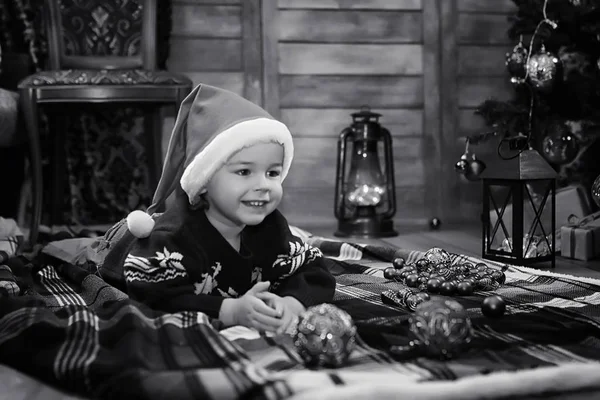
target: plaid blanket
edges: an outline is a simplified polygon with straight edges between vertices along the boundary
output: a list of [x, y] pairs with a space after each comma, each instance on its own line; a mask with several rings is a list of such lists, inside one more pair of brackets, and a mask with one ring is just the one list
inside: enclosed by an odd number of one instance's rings
[[[389, 346], [408, 343], [408, 311], [381, 303], [380, 293], [387, 289], [401, 289], [403, 284], [383, 278], [383, 272], [395, 257], [404, 256], [409, 262], [419, 258], [421, 253], [407, 250], [346, 243], [322, 238], [310, 238], [311, 243], [322, 250], [338, 282], [334, 304], [350, 313], [358, 327], [359, 340], [347, 364], [343, 368], [310, 370], [303, 366], [290, 337], [266, 335], [239, 326], [220, 331], [205, 315], [197, 312], [159, 313], [131, 300], [124, 294], [81, 267], [39, 258], [33, 262], [17, 256], [7, 261], [21, 290], [21, 296], [0, 296], [0, 362], [50, 385], [86, 398], [183, 399], [296, 399], [411, 398], [454, 399], [518, 397], [529, 398], [534, 395], [600, 389], [600, 281], [579, 278], [486, 262], [505, 271], [507, 282], [495, 292], [506, 300], [508, 310], [503, 318], [488, 319], [480, 313], [481, 300], [488, 292], [455, 298], [466, 308], [475, 329], [475, 338], [468, 351], [453, 360], [441, 361], [418, 357], [400, 360], [389, 352]], [[454, 254], [454, 262], [481, 261]]]

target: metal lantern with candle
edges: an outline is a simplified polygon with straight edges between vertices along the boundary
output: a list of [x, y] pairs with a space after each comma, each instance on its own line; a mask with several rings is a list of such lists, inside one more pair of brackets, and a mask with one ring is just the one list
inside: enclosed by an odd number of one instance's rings
[[[334, 234], [339, 237], [388, 237], [398, 235], [394, 228], [392, 219], [396, 212], [396, 206], [392, 141], [390, 132], [379, 123], [380, 114], [371, 112], [369, 107], [363, 107], [360, 112], [352, 113], [352, 124], [341, 132], [338, 141], [337, 170], [335, 188], [335, 215], [338, 220], [338, 229]], [[383, 154], [383, 171], [380, 156], [380, 150]]]
[[544, 262], [551, 262], [551, 267], [555, 266], [555, 216], [556, 172], [536, 150], [530, 149], [521, 151], [511, 158], [495, 160], [481, 175], [483, 184], [482, 245], [482, 258], [524, 266]]

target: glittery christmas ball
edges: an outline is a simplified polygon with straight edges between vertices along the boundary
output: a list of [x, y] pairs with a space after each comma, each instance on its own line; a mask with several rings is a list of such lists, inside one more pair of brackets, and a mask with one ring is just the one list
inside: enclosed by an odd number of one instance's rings
[[432, 264], [438, 268], [448, 268], [451, 264], [451, 256], [446, 250], [436, 247], [430, 249], [426, 252], [422, 258]]
[[542, 47], [540, 52], [531, 56], [526, 66], [531, 84], [537, 89], [541, 91], [547, 91], [551, 89], [557, 76], [560, 65], [560, 60], [555, 56], [547, 51]]
[[421, 350], [428, 356], [444, 359], [449, 358], [461, 353], [471, 341], [473, 336], [473, 330], [470, 318], [468, 317], [464, 308], [457, 302], [451, 299], [435, 298], [418, 305], [409, 319], [409, 328], [411, 332], [415, 337]]
[[298, 353], [307, 367], [340, 367], [347, 361], [355, 345], [356, 328], [350, 315], [346, 312], [331, 304], [320, 304], [309, 308], [301, 314], [293, 336], [293, 342]]
[[566, 128], [558, 127], [553, 129], [551, 133], [544, 137], [542, 141], [542, 151], [545, 158], [551, 163], [560, 165], [569, 163], [574, 160], [579, 152], [580, 148], [579, 144], [575, 136], [566, 130]]
[[513, 49], [511, 52], [506, 53], [506, 59], [505, 64], [510, 75], [517, 79], [521, 79], [525, 77], [526, 71], [525, 67], [527, 59], [528, 53], [527, 49], [524, 47], [522, 42], [519, 42]]

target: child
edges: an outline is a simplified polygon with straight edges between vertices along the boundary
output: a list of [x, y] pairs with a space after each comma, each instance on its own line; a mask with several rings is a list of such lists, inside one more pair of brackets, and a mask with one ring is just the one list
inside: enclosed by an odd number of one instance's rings
[[260, 107], [230, 92], [206, 85], [198, 85], [182, 103], [171, 137], [161, 177], [149, 213], [164, 205], [166, 198], [175, 190], [175, 201], [163, 214], [151, 216], [136, 210], [127, 217], [128, 231], [137, 238], [124, 245], [118, 243], [109, 250], [105, 267], [122, 261], [125, 286], [130, 297], [167, 312], [190, 310], [203, 312], [228, 326], [240, 324], [264, 331], [283, 331], [290, 327], [296, 317], [309, 306], [332, 300], [336, 281], [322, 264], [322, 253], [291, 234], [285, 218], [277, 209], [282, 197], [282, 183], [291, 165], [293, 154], [293, 144], [291, 134], [285, 125], [275, 120]]

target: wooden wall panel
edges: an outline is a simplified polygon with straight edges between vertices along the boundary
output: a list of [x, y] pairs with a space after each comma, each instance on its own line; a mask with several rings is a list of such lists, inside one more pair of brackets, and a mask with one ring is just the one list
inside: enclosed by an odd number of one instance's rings
[[[333, 197], [337, 138], [341, 130], [351, 123], [350, 114], [367, 105], [383, 115], [381, 122], [393, 134], [399, 219], [424, 221], [438, 215], [447, 223], [478, 218], [479, 184], [463, 183], [452, 169], [464, 149], [464, 135], [488, 129], [473, 111], [487, 98], [509, 99], [514, 93], [505, 70], [504, 58], [514, 45], [507, 39], [508, 15], [516, 8], [511, 0], [174, 0], [172, 44], [168, 68], [186, 74], [196, 83], [205, 83], [229, 89], [258, 103], [289, 126], [296, 140], [296, 158], [288, 179], [283, 207], [293, 223], [311, 221], [334, 224]], [[476, 148], [478, 156], [493, 152], [493, 145]], [[164, 121], [165, 132], [170, 133], [174, 117], [173, 113]]]
[[390, 11], [371, 11], [367, 13], [363, 11], [314, 10], [280, 10], [280, 41], [287, 41], [301, 40], [305, 42], [366, 43], [413, 43], [421, 41], [422, 33], [422, 17], [420, 12]]
[[[458, 55], [458, 70], [454, 79], [458, 86], [456, 117], [457, 121], [456, 141], [449, 148], [457, 161], [465, 148], [464, 136], [489, 131], [490, 127], [485, 126], [483, 119], [473, 113], [481, 103], [487, 99], [510, 100], [514, 95], [514, 91], [505, 68], [505, 53], [515, 45], [509, 41], [507, 34], [510, 24], [507, 17], [517, 8], [511, 0], [457, 0], [458, 40], [454, 50]], [[477, 221], [481, 210], [481, 183], [468, 181], [459, 178], [456, 195], [459, 199], [461, 220]], [[475, 146], [470, 146], [470, 150], [484, 162], [496, 156], [497, 139]]]
[[392, 45], [372, 44], [320, 44], [292, 43], [279, 43], [279, 50], [280, 59], [278, 71], [282, 74], [306, 74], [325, 75], [356, 74], [409, 75], [422, 73], [422, 46], [415, 44], [396, 44]]
[[[291, 109], [282, 109], [282, 120], [289, 128], [292, 133], [295, 137], [330, 137], [337, 138], [343, 129], [350, 125], [352, 121], [350, 114], [359, 110], [356, 109], [328, 109], [306, 108], [295, 108]], [[373, 110], [382, 114], [380, 121], [383, 126], [389, 130], [394, 141], [396, 137], [405, 136], [421, 137], [423, 133], [423, 110], [419, 108], [413, 109], [399, 109]]]
[[505, 44], [510, 43], [507, 33], [507, 16], [503, 14], [460, 13], [458, 16], [458, 24], [456, 25], [458, 41], [462, 44], [481, 44], [488, 45]]
[[[516, 8], [514, 2], [511, 0], [457, 0], [457, 7], [458, 11], [463, 12], [495, 13], [499, 13], [508, 14], [513, 12]], [[509, 27], [507, 25], [502, 29], [506, 29]]]
[[504, 46], [500, 47], [496, 46], [474, 45], [460, 45], [458, 48], [458, 76], [499, 76], [505, 74], [505, 55], [507, 51], [511, 50], [513, 46]]
[[279, 5], [280, 9], [299, 8], [336, 9], [355, 9], [372, 10], [376, 9], [397, 10], [420, 10], [422, 7], [422, 0], [279, 0]]
[[458, 83], [459, 87], [458, 96], [458, 103], [461, 108], [476, 108], [484, 101], [489, 98], [495, 98], [499, 100], [510, 100], [514, 94], [514, 90], [506, 76], [490, 76], [486, 77], [472, 76], [460, 76]]
[[[286, 182], [289, 187], [313, 187], [334, 188], [337, 154], [337, 140], [332, 138], [309, 138], [302, 137], [294, 139], [295, 157]], [[402, 138], [394, 141], [393, 148], [395, 162], [394, 167], [396, 185], [407, 186], [419, 186], [423, 184], [423, 161], [418, 155], [414, 154], [413, 149], [418, 148], [421, 140], [417, 138]]]
[[[169, 70], [182, 72], [193, 71], [242, 71], [241, 40], [237, 39], [204, 39], [175, 37], [171, 39], [170, 55], [167, 64]], [[189, 56], [196, 53], [199, 56]]]
[[315, 75], [281, 75], [279, 84], [280, 90], [280, 105], [285, 108], [304, 107], [326, 107], [333, 105], [338, 107], [359, 108], [366, 103], [373, 108], [398, 108], [402, 107], [415, 108], [423, 107], [423, 78], [419, 76], [405, 76], [335, 75], [331, 76]]
[[196, 4], [189, 4], [176, 2], [173, 6], [172, 20], [177, 22], [173, 24], [172, 31], [173, 36], [217, 37], [222, 38], [237, 38], [241, 37], [241, 7], [237, 6], [228, 6], [212, 5], [200, 6]]
[[[299, 208], [306, 211], [296, 216], [303, 221], [308, 217], [320, 222], [327, 221], [334, 225], [333, 202], [337, 153], [337, 139], [342, 129], [352, 124], [351, 113], [358, 112], [364, 104], [382, 115], [381, 123], [393, 136], [395, 179], [403, 196], [398, 196], [398, 202], [411, 210], [403, 216], [424, 216], [425, 161], [422, 156], [424, 106], [423, 25], [422, 1], [377, 0], [367, 1], [291, 1], [279, 0], [279, 37], [278, 41], [279, 103], [282, 121], [287, 124], [295, 137], [296, 157], [286, 184], [286, 192], [290, 193], [283, 205], [286, 214], [294, 213]], [[311, 199], [319, 204], [309, 207]]]

